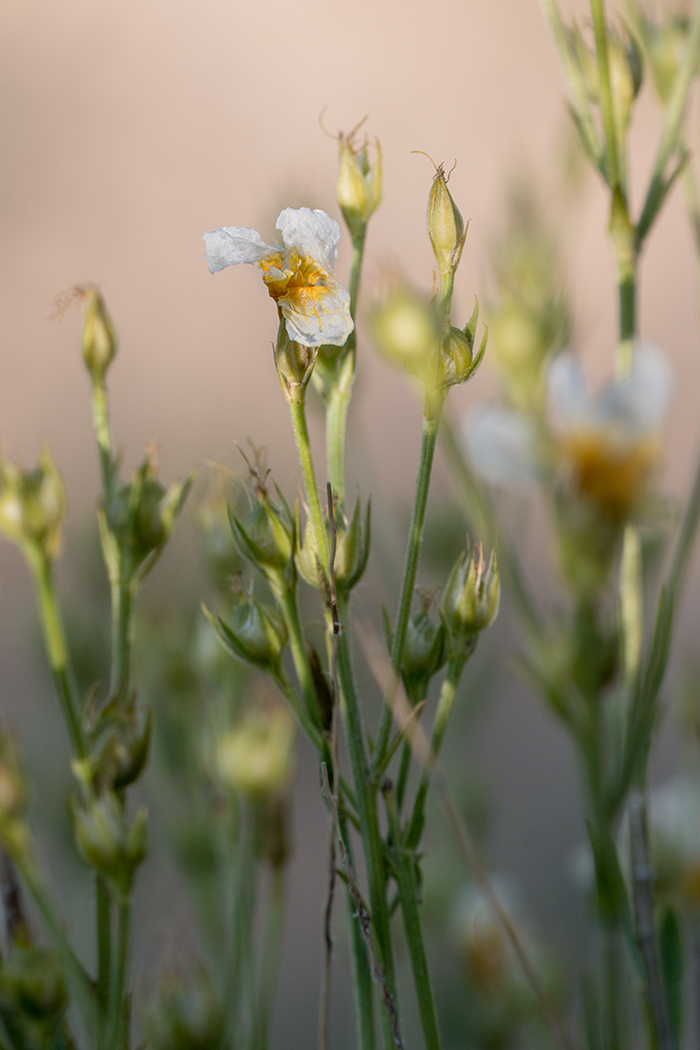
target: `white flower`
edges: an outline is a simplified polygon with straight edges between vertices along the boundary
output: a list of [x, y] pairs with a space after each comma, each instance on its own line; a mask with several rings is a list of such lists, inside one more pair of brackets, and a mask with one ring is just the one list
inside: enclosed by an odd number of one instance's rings
[[206, 245], [205, 255], [211, 273], [239, 263], [251, 263], [262, 269], [263, 279], [285, 322], [289, 338], [310, 348], [328, 344], [342, 346], [354, 327], [349, 308], [350, 298], [348, 291], [338, 283], [333, 273], [340, 231], [339, 224], [322, 210], [286, 208], [280, 213], [275, 227], [282, 232], [283, 247], [266, 244], [255, 230], [241, 227], [222, 228], [202, 235]]
[[668, 407], [671, 391], [671, 373], [663, 353], [646, 342], [636, 342], [631, 370], [625, 378], [616, 378], [598, 392], [590, 392], [575, 354], [564, 350], [550, 366], [547, 383], [547, 428], [539, 434], [530, 418], [503, 407], [483, 407], [471, 413], [464, 421], [464, 437], [467, 453], [476, 470], [490, 482], [507, 486], [529, 485], [558, 465], [564, 468], [577, 492], [613, 516], [624, 515], [643, 491], [658, 453], [658, 432]]

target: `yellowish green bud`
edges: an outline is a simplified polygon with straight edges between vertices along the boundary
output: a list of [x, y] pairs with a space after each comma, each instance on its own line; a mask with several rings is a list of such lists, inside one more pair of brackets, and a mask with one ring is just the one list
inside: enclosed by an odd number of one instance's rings
[[367, 142], [358, 151], [353, 145], [353, 134], [347, 135], [339, 135], [339, 169], [337, 187], [337, 199], [353, 241], [363, 238], [369, 218], [380, 204], [382, 193], [382, 157], [379, 142], [375, 143], [375, 165], [370, 164]]
[[118, 348], [118, 339], [112, 322], [100, 292], [94, 287], [88, 287], [83, 290], [85, 308], [81, 344], [84, 360], [94, 383], [101, 385]]
[[152, 726], [152, 713], [149, 709], [144, 719], [139, 717], [136, 707], [136, 696], [134, 692], [128, 697], [118, 696], [102, 709], [89, 737], [89, 782], [98, 792], [106, 788], [119, 791], [134, 783], [141, 775], [148, 755]]
[[687, 14], [682, 12], [673, 12], [657, 26], [647, 24], [647, 32], [650, 46], [649, 51], [650, 63], [655, 87], [661, 101], [665, 104], [669, 101], [678, 70], [686, 55], [688, 43], [690, 20]]
[[296, 545], [296, 533], [294, 520], [281, 491], [277, 488], [277, 501], [273, 501], [265, 488], [258, 490], [258, 504], [241, 520], [231, 516], [230, 521], [234, 541], [241, 554], [252, 562], [266, 577], [274, 589], [293, 587], [296, 576], [294, 557]]
[[441, 276], [447, 277], [453, 274], [458, 265], [466, 237], [466, 232], [462, 216], [449, 191], [443, 166], [441, 164], [436, 170], [429, 196], [427, 212], [427, 229]]
[[[622, 136], [626, 131], [630, 121], [632, 105], [641, 87], [643, 72], [642, 56], [636, 41], [630, 36], [623, 37], [609, 28], [607, 37], [608, 63], [614, 120], [618, 135]], [[598, 60], [595, 51], [589, 47], [579, 27], [574, 25], [569, 32], [569, 43], [571, 54], [578, 67], [590, 102], [599, 106], [601, 99]]]
[[9, 539], [21, 546], [28, 546], [40, 552], [42, 556], [50, 560], [58, 554], [60, 547], [62, 523], [65, 516], [66, 506], [65, 492], [60, 475], [52, 457], [49, 447], [45, 445], [41, 451], [37, 467], [32, 471], [25, 471], [17, 464], [6, 458], [0, 461], [0, 531]]
[[488, 627], [496, 618], [500, 601], [500, 580], [495, 554], [491, 554], [489, 561], [485, 559], [481, 547], [477, 545], [461, 553], [450, 574], [443, 598], [442, 615], [448, 634], [452, 651], [456, 655], [463, 652], [471, 642], [474, 635]]
[[[127, 819], [123, 804], [114, 792], [106, 791], [98, 795], [88, 792], [83, 802], [75, 802], [73, 809], [75, 838], [79, 851], [85, 862], [110, 880], [121, 895], [128, 893], [136, 869], [145, 857], [147, 849], [147, 810], [140, 806], [131, 824]], [[80, 779], [84, 779], [84, 772], [75, 767]]]
[[211, 980], [203, 968], [199, 968], [197, 975], [186, 984], [179, 978], [171, 977], [165, 980], [160, 988], [158, 1001], [146, 1013], [144, 1025], [151, 1050], [207, 1050], [222, 1045], [225, 1018]]
[[[369, 554], [371, 509], [369, 500], [363, 517], [359, 497], [357, 498], [352, 518], [349, 522], [337, 507], [335, 511], [336, 549], [334, 564], [334, 579], [337, 591], [346, 594], [358, 583], [365, 570]], [[296, 553], [296, 564], [302, 578], [313, 587], [326, 586], [327, 567], [319, 565], [312, 519], [307, 518], [302, 542]], [[331, 524], [326, 520], [326, 527], [329, 551], [331, 547]], [[295, 511], [297, 522], [297, 534], [300, 534], [298, 504]]]
[[319, 348], [310, 346], [297, 342], [289, 337], [285, 321], [281, 318], [279, 326], [275, 349], [275, 363], [281, 387], [286, 398], [291, 403], [301, 398], [313, 372]]
[[429, 611], [432, 598], [423, 598], [421, 611], [409, 619], [401, 669], [401, 676], [407, 695], [413, 704], [420, 703], [427, 695], [430, 680], [438, 672], [445, 662], [447, 653], [445, 631], [442, 623], [436, 623], [430, 618]]
[[407, 286], [396, 286], [382, 302], [374, 307], [369, 316], [372, 335], [378, 349], [390, 359], [405, 366], [411, 373], [421, 379], [430, 373], [434, 374], [436, 349], [440, 342], [442, 331], [441, 321], [433, 306]]
[[272, 710], [252, 709], [237, 726], [228, 732], [219, 742], [216, 759], [218, 772], [224, 783], [245, 795], [254, 798], [278, 795], [286, 789], [292, 776], [294, 763], [294, 720], [284, 707], [276, 707]]
[[251, 593], [246, 595], [239, 591], [235, 595], [233, 608], [225, 622], [221, 619], [216, 619], [204, 608], [205, 613], [222, 644], [235, 657], [278, 676], [281, 672], [281, 656], [287, 641], [287, 630], [283, 619], [273, 606], [258, 602]]
[[58, 1022], [67, 1005], [67, 994], [59, 959], [54, 952], [46, 948], [30, 945], [14, 946], [9, 957], [0, 970], [0, 995], [29, 1020], [36, 1022]]

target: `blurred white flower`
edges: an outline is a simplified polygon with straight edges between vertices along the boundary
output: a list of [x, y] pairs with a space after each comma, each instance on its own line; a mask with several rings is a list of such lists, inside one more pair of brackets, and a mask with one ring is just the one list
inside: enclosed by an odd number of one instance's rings
[[342, 346], [353, 328], [349, 307], [350, 299], [348, 291], [336, 280], [333, 271], [340, 231], [338, 222], [321, 210], [287, 208], [280, 213], [275, 227], [282, 232], [283, 246], [265, 244], [256, 230], [241, 227], [221, 228], [203, 235], [210, 272], [214, 273], [230, 265], [249, 263], [259, 267], [270, 295], [276, 301], [290, 339], [309, 347], [327, 344]]
[[464, 438], [468, 456], [476, 470], [488, 481], [508, 486], [527, 485], [546, 474], [553, 465], [564, 467], [575, 490], [611, 516], [624, 516], [643, 491], [658, 453], [658, 432], [668, 407], [671, 391], [671, 376], [668, 364], [661, 351], [642, 341], [635, 343], [632, 367], [627, 377], [614, 379], [597, 393], [589, 389], [576, 356], [565, 350], [551, 364], [547, 380], [547, 421], [541, 433], [531, 418], [502, 407], [483, 407], [470, 414], [464, 421]]

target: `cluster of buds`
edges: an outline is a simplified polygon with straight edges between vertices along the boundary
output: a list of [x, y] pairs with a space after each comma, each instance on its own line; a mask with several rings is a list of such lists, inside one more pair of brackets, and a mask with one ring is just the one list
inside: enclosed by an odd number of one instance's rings
[[[607, 54], [614, 121], [617, 135], [622, 138], [629, 125], [633, 103], [641, 87], [643, 71], [642, 55], [633, 35], [618, 33], [609, 28], [607, 35]], [[576, 24], [568, 29], [568, 44], [570, 55], [578, 71], [589, 103], [598, 107], [601, 103], [601, 90], [598, 59], [596, 53], [588, 44], [581, 30]]]
[[5, 457], [0, 462], [0, 531], [9, 539], [19, 545], [32, 563], [38, 560], [48, 564], [55, 558], [60, 549], [62, 526], [66, 510], [65, 492], [61, 478], [48, 447], [44, 446], [41, 451], [38, 464], [34, 470], [28, 471]]
[[373, 166], [370, 162], [368, 141], [364, 140], [361, 146], [357, 147], [354, 142], [359, 126], [347, 135], [340, 133], [339, 138], [339, 169], [337, 187], [337, 199], [345, 221], [354, 243], [361, 243], [364, 239], [368, 221], [381, 202], [382, 190], [382, 159], [380, 144], [375, 141], [375, 160]]
[[171, 976], [165, 979], [160, 988], [157, 1002], [148, 1009], [144, 1021], [149, 1046], [154, 1050], [200, 1050], [221, 1045], [224, 1036], [225, 1016], [208, 973], [200, 966], [195, 976], [186, 983], [179, 977]]
[[441, 612], [447, 635], [448, 649], [451, 659], [470, 654], [477, 634], [492, 624], [497, 614], [500, 601], [500, 580], [495, 553], [486, 561], [481, 546], [475, 544], [461, 553], [451, 571], [444, 593]]
[[[363, 575], [368, 561], [370, 542], [371, 505], [368, 500], [363, 516], [359, 495], [350, 522], [336, 505], [334, 512], [334, 521], [336, 544], [333, 568], [336, 591], [347, 596]], [[296, 551], [296, 563], [299, 573], [308, 584], [325, 590], [327, 583], [327, 566], [321, 565], [317, 552], [315, 535], [311, 519], [307, 518], [302, 540]], [[302, 537], [298, 504], [295, 509], [296, 535]], [[331, 526], [327, 520], [326, 528], [330, 549], [331, 545]]]
[[147, 854], [147, 810], [140, 806], [131, 822], [127, 816], [123, 799], [112, 788], [96, 789], [91, 763], [87, 760], [77, 760], [72, 764], [80, 789], [79, 796], [73, 799], [72, 811], [76, 844], [85, 863], [107, 878], [119, 898], [128, 896], [136, 870]]

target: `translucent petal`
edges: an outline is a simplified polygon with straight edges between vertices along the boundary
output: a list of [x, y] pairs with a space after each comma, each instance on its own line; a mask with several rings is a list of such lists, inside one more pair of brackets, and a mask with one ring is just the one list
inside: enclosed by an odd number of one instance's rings
[[249, 228], [231, 227], [233, 228], [219, 228], [213, 232], [202, 234], [206, 245], [205, 257], [208, 261], [210, 273], [214, 273], [228, 266], [243, 263], [255, 264], [270, 256], [280, 253], [280, 247], [267, 245], [261, 238], [257, 231]]
[[626, 428], [633, 435], [658, 429], [666, 415], [672, 391], [672, 377], [668, 362], [664, 354], [650, 343], [640, 341], [635, 344], [633, 362], [629, 376], [623, 380], [612, 384], [602, 393], [600, 404], [601, 414], [609, 424]]
[[289, 337], [297, 342], [310, 347], [316, 347], [326, 344], [343, 346], [354, 326], [349, 311], [350, 296], [348, 292], [330, 273], [322, 283], [314, 286], [291, 289], [289, 293], [279, 300], [279, 305], [284, 316]]
[[473, 466], [486, 480], [498, 485], [529, 487], [538, 480], [536, 445], [534, 433], [527, 419], [504, 408], [493, 406], [482, 406], [469, 413], [463, 421], [462, 430], [468, 456]]
[[320, 264], [328, 272], [332, 272], [337, 255], [337, 244], [340, 238], [340, 228], [337, 222], [322, 210], [305, 208], [297, 209], [286, 208], [280, 213], [275, 227], [281, 231], [285, 247], [290, 250], [296, 248], [300, 255], [311, 258]]
[[547, 380], [549, 404], [556, 421], [569, 428], [591, 423], [591, 416], [594, 410], [592, 400], [581, 368], [577, 358], [571, 351], [565, 350], [558, 355], [549, 368]]

